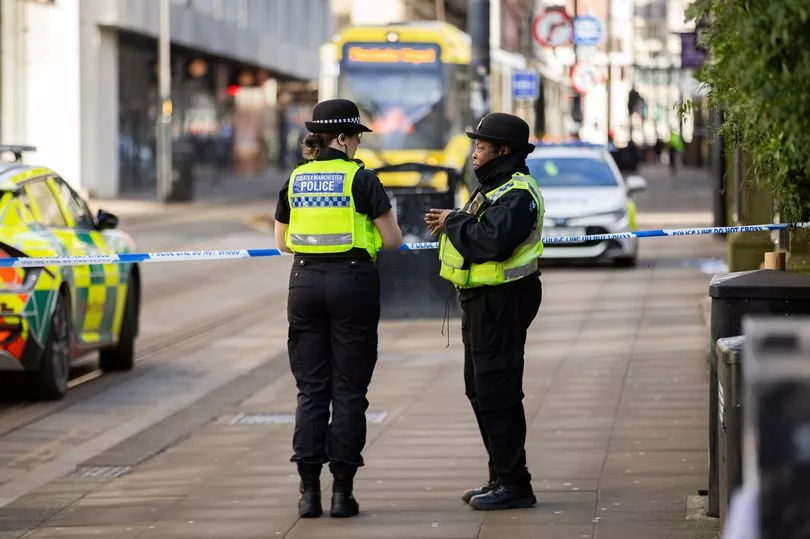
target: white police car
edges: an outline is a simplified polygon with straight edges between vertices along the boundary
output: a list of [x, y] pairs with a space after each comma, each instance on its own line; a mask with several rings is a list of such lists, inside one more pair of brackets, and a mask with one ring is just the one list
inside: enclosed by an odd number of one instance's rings
[[[625, 180], [607, 148], [602, 145], [578, 143], [547, 145], [540, 143], [527, 159], [527, 164], [542, 192], [545, 204], [543, 238], [565, 237], [633, 231], [636, 227], [635, 219], [636, 211], [633, 195], [647, 187], [646, 180], [642, 176], [632, 175]], [[619, 266], [635, 266], [638, 254], [638, 238], [603, 241], [587, 241], [572, 243], [546, 243], [542, 259], [579, 259], [607, 260]]]

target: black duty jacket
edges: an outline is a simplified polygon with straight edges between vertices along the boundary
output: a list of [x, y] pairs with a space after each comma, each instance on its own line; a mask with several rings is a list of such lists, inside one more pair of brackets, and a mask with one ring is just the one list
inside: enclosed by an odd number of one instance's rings
[[[513, 251], [529, 237], [537, 220], [538, 207], [531, 194], [523, 189], [513, 189], [504, 194], [483, 213], [480, 220], [462, 210], [451, 213], [445, 220], [445, 231], [449, 239], [464, 258], [466, 264], [475, 263], [479, 264], [491, 261], [503, 262], [509, 258]], [[492, 160], [475, 171], [480, 184], [471, 195], [470, 200], [474, 200], [479, 192], [483, 196], [487, 193], [507, 183], [516, 172], [530, 174], [525, 162], [525, 156], [509, 154]]]

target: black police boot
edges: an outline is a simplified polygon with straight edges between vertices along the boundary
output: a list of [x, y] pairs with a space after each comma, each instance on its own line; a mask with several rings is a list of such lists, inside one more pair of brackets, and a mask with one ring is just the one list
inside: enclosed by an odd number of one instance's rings
[[300, 480], [300, 490], [301, 496], [298, 503], [299, 515], [302, 518], [316, 518], [322, 515], [320, 483], [320, 475], [322, 468], [322, 464], [312, 464], [298, 463], [298, 469]]
[[330, 513], [331, 516], [337, 518], [346, 518], [354, 516], [359, 513], [359, 505], [353, 496], [353, 479], [357, 468], [352, 466], [340, 463], [330, 463], [330, 469], [334, 477], [333, 490]]
[[483, 494], [472, 497], [469, 503], [470, 507], [477, 510], [496, 510], [522, 508], [528, 508], [534, 506], [537, 501], [532, 489], [530, 485], [521, 486], [499, 485], [495, 489]]
[[462, 501], [465, 503], [469, 503], [472, 497], [483, 494], [485, 494], [493, 490], [497, 487], [496, 481], [490, 479], [487, 483], [480, 487], [475, 489], [470, 489], [464, 492], [462, 496]]

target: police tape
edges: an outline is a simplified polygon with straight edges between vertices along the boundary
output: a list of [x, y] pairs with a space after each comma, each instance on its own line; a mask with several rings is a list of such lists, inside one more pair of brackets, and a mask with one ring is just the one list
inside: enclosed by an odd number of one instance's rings
[[[43, 257], [14, 257], [0, 258], [0, 267], [27, 267], [123, 264], [188, 261], [219, 260], [284, 256], [289, 254], [274, 248], [261, 249], [215, 250], [183, 251], [167, 251], [163, 252]], [[549, 237], [543, 239], [544, 245], [549, 245], [638, 238], [686, 236], [772, 231], [810, 228], [810, 222], [787, 224], [743, 225], [739, 226], [671, 229], [659, 229], [613, 233], [584, 235], [564, 237]], [[440, 242], [403, 243], [399, 251], [414, 251], [438, 249]]]

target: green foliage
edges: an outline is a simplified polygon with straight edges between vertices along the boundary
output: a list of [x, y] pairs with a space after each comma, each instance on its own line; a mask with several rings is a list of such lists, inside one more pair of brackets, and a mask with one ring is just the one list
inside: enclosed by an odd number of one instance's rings
[[784, 222], [810, 221], [810, 2], [806, 0], [695, 0], [687, 11], [687, 19], [698, 21], [705, 19], [709, 25], [699, 40], [709, 50], [709, 59], [695, 77], [706, 86], [710, 104], [723, 110], [725, 121], [720, 132], [733, 144], [740, 145], [751, 157], [753, 175], [757, 182], [772, 191]]

